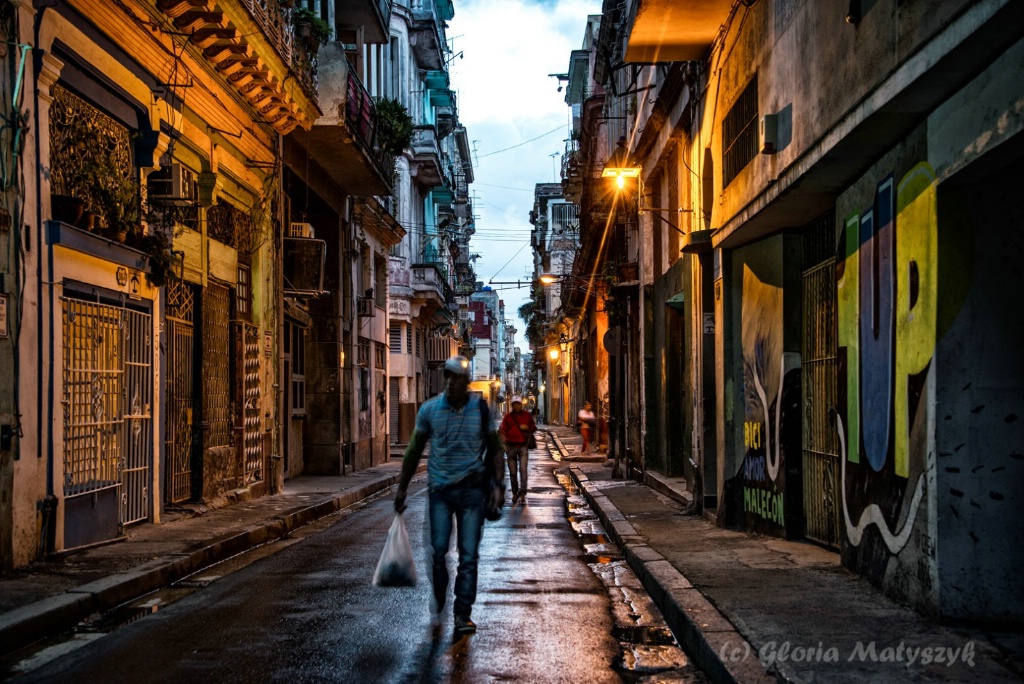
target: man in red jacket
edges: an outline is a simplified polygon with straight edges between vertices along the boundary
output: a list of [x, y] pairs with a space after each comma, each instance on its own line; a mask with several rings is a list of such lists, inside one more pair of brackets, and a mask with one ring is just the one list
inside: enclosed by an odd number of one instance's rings
[[536, 425], [530, 413], [523, 410], [521, 397], [514, 396], [511, 402], [512, 410], [504, 416], [499, 428], [499, 434], [505, 444], [512, 495], [511, 503], [515, 504], [517, 500], [521, 503], [525, 504], [528, 476], [528, 446], [531, 436], [536, 430]]

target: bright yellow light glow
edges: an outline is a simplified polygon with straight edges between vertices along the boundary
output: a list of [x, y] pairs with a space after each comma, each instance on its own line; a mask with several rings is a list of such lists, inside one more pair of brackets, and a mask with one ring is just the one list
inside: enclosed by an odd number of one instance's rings
[[542, 284], [549, 285], [557, 281], [558, 277], [554, 275], [550, 274], [543, 274], [539, 276], [539, 280]]
[[559, 356], [560, 353], [558, 349], [554, 348], [553, 348], [549, 350], [549, 358], [552, 360], [557, 360]]
[[602, 177], [606, 178], [615, 177], [620, 179], [625, 178], [635, 178], [639, 177], [641, 171], [641, 167], [605, 167], [602, 172]]
[[625, 180], [624, 176], [620, 175], [616, 178], [616, 182], [619, 189], [623, 189], [625, 184]]

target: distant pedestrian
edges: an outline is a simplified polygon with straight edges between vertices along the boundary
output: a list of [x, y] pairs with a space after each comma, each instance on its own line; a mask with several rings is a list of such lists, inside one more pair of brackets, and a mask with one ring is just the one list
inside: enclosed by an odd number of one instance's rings
[[455, 584], [454, 621], [455, 631], [460, 634], [473, 634], [476, 630], [471, 614], [477, 591], [479, 549], [486, 509], [490, 506], [499, 509], [504, 505], [504, 470], [501, 457], [502, 444], [491, 421], [488, 407], [481, 397], [468, 394], [469, 362], [464, 356], [453, 356], [444, 365], [444, 392], [424, 403], [417, 414], [414, 431], [404, 456], [401, 476], [394, 503], [397, 512], [404, 511], [408, 485], [416, 471], [417, 465], [428, 442], [431, 448], [428, 458], [428, 513], [432, 551], [432, 577], [434, 596], [434, 626], [439, 625], [449, 582], [446, 560], [455, 519], [459, 559]]
[[504, 416], [499, 429], [499, 433], [505, 446], [512, 496], [512, 504], [518, 502], [525, 504], [528, 485], [528, 453], [530, 437], [536, 430], [536, 425], [531, 415], [522, 409], [522, 399], [518, 396], [513, 396], [511, 403], [512, 410]]
[[590, 447], [593, 437], [596, 424], [596, 417], [592, 409], [592, 405], [589, 401], [584, 403], [583, 407], [578, 411], [578, 427], [583, 440], [581, 454], [587, 454], [590, 452]]

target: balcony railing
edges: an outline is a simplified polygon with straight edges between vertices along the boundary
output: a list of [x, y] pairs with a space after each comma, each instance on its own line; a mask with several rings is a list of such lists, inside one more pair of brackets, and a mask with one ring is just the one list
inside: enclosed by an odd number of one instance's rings
[[432, 292], [437, 294], [441, 304], [450, 305], [454, 302], [454, 291], [444, 275], [444, 269], [442, 264], [432, 262], [428, 263], [418, 263], [412, 265], [412, 277], [411, 284], [415, 293], [427, 293]]
[[372, 98], [360, 80], [349, 62], [347, 77], [346, 121], [350, 129], [369, 152], [371, 156], [381, 169], [386, 178], [392, 178], [394, 171], [395, 157], [382, 147], [377, 137], [377, 128], [378, 124], [374, 103]]

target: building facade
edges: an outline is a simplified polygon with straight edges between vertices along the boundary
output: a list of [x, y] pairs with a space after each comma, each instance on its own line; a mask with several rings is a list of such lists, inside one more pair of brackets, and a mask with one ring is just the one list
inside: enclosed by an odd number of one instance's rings
[[[286, 478], [304, 474], [344, 474], [390, 458], [393, 327], [390, 323], [393, 257], [408, 254], [413, 273], [438, 273], [443, 279], [413, 278], [411, 290], [419, 293], [421, 280], [441, 294], [433, 300], [451, 306], [450, 284], [460, 261], [446, 219], [459, 218], [464, 245], [468, 240], [469, 146], [446, 81], [444, 25], [452, 3], [351, 0], [288, 3], [239, 1], [206, 2], [74, 2], [37, 8], [27, 1], [1, 4], [0, 94], [6, 111], [22, 111], [14, 127], [5, 127], [0, 216], [0, 557], [4, 568], [118, 538], [130, 525], [158, 523], [167, 507], [241, 499], [276, 492]], [[424, 296], [417, 340], [452, 324], [454, 313], [438, 316]], [[435, 158], [439, 179], [410, 181]], [[455, 344], [434, 352], [442, 361]]]
[[[1022, 82], [1021, 6], [1010, 2], [889, 2], [829, 4], [776, 1], [700, 3], [642, 0], [606, 4], [596, 28], [591, 17], [583, 50], [571, 55], [569, 83], [578, 140], [564, 176], [568, 193], [579, 193], [584, 247], [576, 274], [594, 273], [619, 252], [636, 265], [636, 282], [628, 264], [609, 288], [610, 344], [626, 352], [610, 361], [611, 421], [622, 426], [615, 437], [634, 477], [650, 470], [686, 477], [705, 516], [731, 528], [814, 541], [836, 550], [837, 559], [887, 592], [930, 613], [953, 617], [1010, 619], [1023, 609], [1012, 581], [1012, 539], [1020, 536], [1021, 501], [1012, 483], [1021, 482], [1019, 407], [1024, 373], [1017, 357], [1023, 331], [993, 307], [996, 291], [1012, 296], [1023, 288], [1015, 267], [1020, 200], [1009, 189], [1020, 181]], [[603, 254], [593, 246], [608, 241], [620, 247]]]

